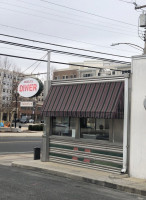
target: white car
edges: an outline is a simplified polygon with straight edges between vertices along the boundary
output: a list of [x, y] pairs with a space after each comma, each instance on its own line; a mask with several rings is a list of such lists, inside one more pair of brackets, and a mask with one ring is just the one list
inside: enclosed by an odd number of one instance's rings
[[33, 123], [35, 121], [33, 119], [29, 119], [29, 123]]

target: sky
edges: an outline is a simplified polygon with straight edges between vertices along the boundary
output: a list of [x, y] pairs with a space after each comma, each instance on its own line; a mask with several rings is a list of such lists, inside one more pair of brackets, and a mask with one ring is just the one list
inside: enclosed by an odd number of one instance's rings
[[[140, 37], [143, 33], [143, 29], [138, 29], [138, 23], [140, 14], [142, 14], [142, 10], [135, 10], [134, 5], [135, 0], [71, 0], [6, 0], [0, 0], [0, 34], [3, 34], [20, 37], [51, 43], [79, 48], [82, 48], [105, 53], [129, 57], [142, 54], [142, 51], [127, 45], [122, 44], [117, 46], [111, 46], [112, 43], [131, 43], [143, 47], [144, 43]], [[42, 44], [8, 37], [0, 35], [0, 40], [13, 42], [51, 49], [53, 49], [81, 54], [126, 61], [130, 62], [132, 58], [124, 58], [100, 54], [68, 49], [54, 46], [46, 44]], [[47, 59], [47, 51], [41, 51], [4, 44], [0, 42], [0, 53], [39, 59]], [[47, 68], [47, 64], [43, 62], [41, 63], [33, 61], [15, 58], [9, 58], [10, 61], [27, 73], [37, 73], [46, 72]], [[64, 62], [81, 62], [90, 59], [75, 56], [59, 54], [51, 52], [51, 61]], [[52, 67], [56, 69], [64, 68], [64, 65], [55, 64], [51, 64]], [[145, 5], [145, 0], [136, 0], [137, 5]]]

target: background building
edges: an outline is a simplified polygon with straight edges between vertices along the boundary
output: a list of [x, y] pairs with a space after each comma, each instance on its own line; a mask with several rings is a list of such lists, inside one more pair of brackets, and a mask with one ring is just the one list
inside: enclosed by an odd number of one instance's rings
[[[93, 61], [87, 61], [75, 63], [69, 63], [69, 68], [58, 70], [54, 71], [53, 78], [53, 80], [66, 79], [74, 78], [89, 77], [107, 76], [112, 75], [121, 75], [125, 73], [125, 71], [130, 71], [131, 67], [130, 65], [108, 62], [97, 60]], [[89, 65], [90, 67], [90, 68], [88, 67]], [[91, 68], [92, 67], [94, 68]]]

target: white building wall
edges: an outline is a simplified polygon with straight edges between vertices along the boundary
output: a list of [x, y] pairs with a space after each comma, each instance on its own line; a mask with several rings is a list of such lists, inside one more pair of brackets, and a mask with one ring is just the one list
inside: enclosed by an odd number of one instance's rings
[[132, 83], [131, 104], [131, 114], [130, 135], [130, 161], [129, 170], [130, 176], [145, 179], [146, 177], [146, 111], [143, 105], [144, 99], [146, 96], [146, 55], [143, 56], [133, 57], [132, 70]]

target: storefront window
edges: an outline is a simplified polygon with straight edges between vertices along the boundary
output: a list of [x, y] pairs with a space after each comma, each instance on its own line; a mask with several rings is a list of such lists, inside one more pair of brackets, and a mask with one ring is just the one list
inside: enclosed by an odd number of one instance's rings
[[107, 119], [103, 119], [87, 118], [81, 118], [81, 136], [79, 137], [86, 139], [94, 139], [105, 140], [109, 140], [109, 124]]
[[75, 137], [75, 118], [63, 117], [53, 117], [53, 130], [52, 135], [65, 136]]

